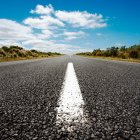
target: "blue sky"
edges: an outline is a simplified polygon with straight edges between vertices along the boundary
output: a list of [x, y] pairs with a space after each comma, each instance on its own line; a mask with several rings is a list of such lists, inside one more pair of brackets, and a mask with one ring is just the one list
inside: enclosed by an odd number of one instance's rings
[[140, 42], [140, 0], [85, 0], [71, 0], [69, 1], [63, 0], [13, 0], [1, 0], [0, 5], [0, 44], [3, 45], [17, 44], [22, 46], [28, 49], [36, 49], [44, 51], [57, 51], [65, 53], [74, 53], [80, 51], [90, 51], [98, 48], [105, 49], [114, 45], [116, 46], [125, 45], [129, 46], [135, 44], [139, 44]]

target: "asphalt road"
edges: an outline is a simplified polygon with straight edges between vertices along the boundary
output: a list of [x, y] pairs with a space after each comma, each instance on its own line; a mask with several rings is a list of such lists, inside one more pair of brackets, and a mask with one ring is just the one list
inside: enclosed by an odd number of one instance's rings
[[[86, 58], [75, 56], [63, 56], [61, 57], [38, 60], [30, 60], [14, 62], [0, 63], [0, 140], [54, 140], [58, 139], [63, 140], [95, 140], [123, 140], [127, 139], [134, 140], [140, 140], [140, 63], [133, 63], [98, 59]], [[73, 123], [69, 125], [75, 128], [72, 131], [67, 130], [67, 128], [63, 129], [64, 123], [56, 124], [58, 103], [67, 67], [68, 62], [72, 62], [76, 73], [84, 103], [83, 111], [87, 121], [83, 123]], [[77, 127], [75, 126], [81, 124]]]

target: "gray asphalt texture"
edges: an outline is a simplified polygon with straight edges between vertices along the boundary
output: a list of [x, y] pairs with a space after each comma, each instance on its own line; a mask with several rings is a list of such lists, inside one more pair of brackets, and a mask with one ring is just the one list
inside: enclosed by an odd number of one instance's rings
[[[78, 56], [63, 56], [59, 57], [39, 60], [30, 60], [4, 63], [0, 63], [0, 140], [57, 140], [55, 139], [64, 140], [130, 140], [140, 140], [140, 63], [133, 63], [98, 59], [86, 58]], [[88, 119], [89, 123], [77, 128], [78, 129], [71, 132], [67, 131], [62, 131], [61, 128], [64, 124], [56, 127], [56, 118], [58, 103], [58, 101], [68, 62], [72, 62], [73, 63], [85, 104], [83, 113], [88, 114]]]

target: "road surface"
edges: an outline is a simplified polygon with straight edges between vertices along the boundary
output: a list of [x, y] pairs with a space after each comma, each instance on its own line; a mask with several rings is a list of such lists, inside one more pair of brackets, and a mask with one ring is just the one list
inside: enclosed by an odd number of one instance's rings
[[133, 63], [98, 59], [86, 58], [78, 56], [63, 56], [59, 57], [40, 60], [30, 60], [14, 62], [0, 63], [0, 140], [79, 140], [123, 140], [127, 139], [134, 140], [140, 140], [140, 63]]

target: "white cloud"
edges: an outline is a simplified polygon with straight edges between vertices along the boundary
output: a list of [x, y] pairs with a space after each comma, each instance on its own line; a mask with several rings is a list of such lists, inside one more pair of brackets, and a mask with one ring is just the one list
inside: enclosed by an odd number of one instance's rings
[[72, 48], [76, 47], [68, 44], [63, 44], [52, 41], [50, 40], [49, 42], [47, 38], [49, 38], [52, 34], [53, 36], [53, 32], [49, 30], [41, 30], [41, 33], [35, 33], [30, 29], [32, 28], [23, 25], [11, 20], [5, 19], [0, 19], [1, 24], [0, 25], [0, 47], [4, 45], [8, 46], [13, 45], [17, 45], [21, 46], [25, 48], [29, 48], [25, 46], [30, 46], [31, 49], [36, 49], [42, 51], [49, 51], [65, 53], [69, 53], [71, 48]]
[[64, 26], [63, 22], [62, 22], [59, 20], [50, 16], [42, 16], [38, 18], [34, 18], [30, 17], [26, 19], [22, 22], [24, 22], [24, 24], [26, 24], [33, 28], [42, 29], [50, 29], [51, 26], [58, 26], [63, 27]]
[[54, 12], [54, 10], [51, 4], [47, 5], [49, 6], [37, 5], [35, 10], [31, 10], [30, 13], [35, 14], [33, 13], [38, 14], [43, 14], [48, 15]]
[[22, 44], [18, 42], [11, 40], [0, 40], [0, 47], [4, 46], [8, 46], [8, 47], [12, 45], [16, 46], [20, 46], [24, 48], [24, 46], [22, 46]]
[[32, 31], [30, 27], [27, 27], [18, 23], [15, 21], [10, 20], [6, 19], [0, 19], [0, 39], [5, 39], [6, 41], [6, 39], [10, 40], [8, 39], [17, 40], [26, 40], [28, 37], [28, 39], [31, 38], [29, 39], [33, 38]]
[[74, 52], [78, 51], [76, 50], [79, 49], [79, 46], [76, 46], [68, 44], [63, 44], [52, 41], [38, 40], [29, 40], [24, 42], [23, 41], [23, 45], [33, 46], [32, 49], [34, 49], [43, 51], [47, 52], [45, 51], [49, 52], [47, 51], [54, 52], [58, 52], [68, 54]]
[[108, 24], [104, 22], [106, 21], [104, 20], [102, 15], [101, 14], [97, 15], [99, 14], [93, 14], [89, 13], [86, 11], [82, 12], [78, 11], [71, 12], [63, 11], [58, 10], [60, 11], [56, 11], [55, 14], [58, 19], [70, 24], [74, 27], [90, 28], [94, 28], [92, 29], [97, 28], [106, 27], [107, 25]]
[[76, 28], [77, 27], [86, 28], [84, 29], [93, 28], [91, 29], [106, 27], [107, 25], [106, 21], [105, 20], [101, 14], [91, 13], [90, 13], [86, 11], [73, 11], [67, 12], [69, 11], [55, 10], [52, 6], [52, 5], [45, 6], [45, 7], [41, 5], [37, 5], [35, 9], [36, 10], [31, 10], [31, 13], [35, 13], [40, 15], [40, 17], [38, 18], [31, 18], [31, 17], [24, 20], [24, 23], [30, 25], [32, 27], [41, 29], [48, 28], [48, 26], [55, 25], [60, 27], [64, 27], [65, 23], [66, 24], [72, 25], [71, 26]]
[[81, 31], [75, 32], [69, 32], [65, 31], [63, 35], [64, 35], [66, 40], [71, 40], [83, 37], [84, 35], [85, 37], [85, 32]]
[[[36, 17], [28, 17], [22, 21], [24, 22], [22, 23], [18, 23], [18, 22], [7, 19], [0, 19], [0, 45], [5, 44], [18, 44], [21, 46], [28, 48], [28, 47], [42, 51], [57, 51], [62, 53], [66, 53], [77, 52], [78, 50], [82, 51], [82, 50], [79, 46], [75, 45], [71, 45], [72, 41], [70, 43], [70, 40], [72, 40], [84, 37], [86, 33], [85, 29], [93, 29], [97, 28], [106, 27], [107, 25], [102, 15], [100, 14], [96, 14], [90, 13], [86, 11], [82, 12], [83, 11], [69, 11], [55, 10], [52, 6], [52, 5], [45, 6], [41, 5], [37, 5], [35, 9], [36, 10], [31, 10], [30, 13], [35, 14], [37, 14]], [[74, 31], [77, 30], [77, 32]], [[72, 29], [75, 28], [77, 29]]]
[[54, 32], [49, 30], [42, 30], [41, 33], [36, 34], [36, 37], [39, 39], [49, 39], [52, 35], [53, 37]]

